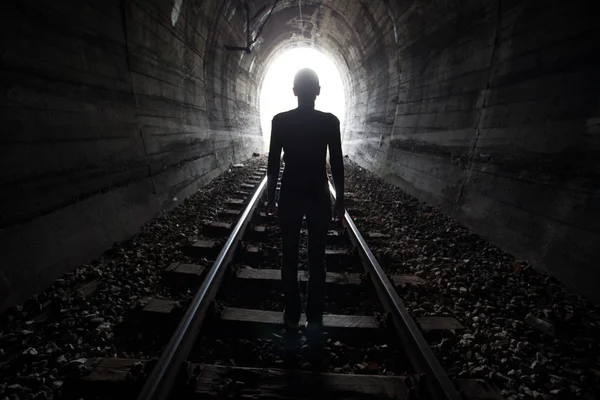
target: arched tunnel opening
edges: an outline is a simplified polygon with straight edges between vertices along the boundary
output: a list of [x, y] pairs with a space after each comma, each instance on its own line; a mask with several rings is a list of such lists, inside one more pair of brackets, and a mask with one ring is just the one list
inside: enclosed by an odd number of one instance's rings
[[[481, 240], [480, 257], [502, 248], [507, 254], [501, 267], [521, 271], [523, 264], [540, 274], [524, 285], [511, 304], [481, 304], [464, 319], [476, 330], [486, 323], [496, 308], [511, 310], [526, 297], [552, 299], [559, 292], [587, 311], [581, 316], [565, 305], [566, 319], [598, 324], [600, 240], [600, 35], [594, 2], [482, 0], [478, 1], [376, 0], [64, 0], [7, 0], [1, 5], [0, 100], [2, 111], [0, 239], [0, 313], [5, 317], [67, 276], [77, 276], [78, 267], [94, 265], [104, 252], [137, 236], [151, 220], [167, 217], [190, 197], [210, 192], [204, 188], [228, 175], [235, 166], [266, 155], [273, 114], [294, 107], [291, 76], [302, 65], [320, 57], [330, 58], [322, 76], [335, 72], [340, 76], [323, 79], [322, 109], [337, 115], [341, 121], [342, 148], [357, 191], [373, 188], [367, 201], [381, 204], [381, 215], [390, 215], [389, 228], [414, 250], [386, 254], [391, 263], [401, 264], [410, 255], [418, 262], [455, 264], [435, 271], [436, 280], [467, 267], [472, 275], [485, 265], [452, 258], [459, 250]], [[554, 397], [567, 396], [561, 385], [575, 385], [576, 375], [554, 379], [539, 355], [537, 367], [510, 373], [507, 382], [522, 372], [551, 383]], [[442, 256], [434, 252], [443, 225], [455, 223], [472, 233]], [[598, 377], [598, 360], [573, 361], [569, 368], [587, 373], [577, 384], [586, 385]], [[285, 59], [283, 81], [271, 81], [270, 68]], [[560, 290], [533, 289], [535, 281], [557, 280]], [[534, 310], [518, 310], [506, 324], [521, 330], [517, 319]], [[418, 217], [404, 213], [417, 203], [429, 210]], [[580, 351], [598, 358], [597, 342]], [[491, 291], [499, 278], [494, 274], [485, 288]], [[428, 220], [435, 211], [447, 219]], [[396, 194], [400, 200], [387, 201], [387, 192]], [[343, 97], [327, 99], [330, 89]], [[422, 234], [431, 225], [438, 233]], [[277, 97], [284, 92], [291, 105]], [[570, 387], [569, 396], [583, 394]], [[471, 290], [457, 285], [456, 293]]]
[[335, 114], [340, 121], [341, 130], [343, 133], [344, 128], [346, 89], [342, 80], [340, 72], [332, 60], [324, 54], [314, 49], [308, 48], [295, 48], [274, 55], [272, 62], [265, 72], [260, 85], [260, 99], [261, 127], [264, 143], [264, 151], [268, 151], [272, 119], [276, 114], [297, 108], [297, 99], [293, 93], [292, 87], [295, 74], [302, 68], [310, 68], [316, 72], [320, 81], [321, 91], [315, 102], [315, 109]]

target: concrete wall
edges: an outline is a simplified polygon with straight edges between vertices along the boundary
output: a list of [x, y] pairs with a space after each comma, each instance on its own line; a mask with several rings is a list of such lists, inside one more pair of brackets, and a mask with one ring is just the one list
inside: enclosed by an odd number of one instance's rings
[[162, 208], [171, 206], [196, 191], [232, 164], [242, 161], [261, 148], [255, 78], [248, 73], [250, 61], [239, 53], [224, 53], [216, 43], [243, 41], [243, 21], [234, 3], [216, 0], [204, 2], [148, 0], [119, 1], [115, 0], [25, 1], [2, 2], [1, 15], [0, 105], [2, 112], [0, 202], [0, 310], [18, 302], [43, 289], [65, 272], [99, 254], [115, 242], [127, 239]]
[[[301, 13], [296, 0], [281, 0], [249, 53], [224, 51], [223, 44], [245, 46], [245, 16], [238, 0], [23, 0], [9, 0], [1, 5], [0, 102], [4, 132], [0, 137], [1, 180], [0, 233], [0, 310], [45, 287], [64, 272], [100, 253], [114, 242], [126, 239], [162, 208], [194, 192], [233, 162], [241, 161], [262, 147], [258, 114], [258, 86], [276, 50], [304, 45], [314, 46], [331, 55], [340, 67], [348, 94], [343, 146], [352, 159], [417, 197], [435, 205], [500, 246], [552, 273], [569, 286], [597, 300], [599, 223], [600, 40], [590, 1], [442, 0], [303, 0]], [[272, 0], [251, 0], [251, 32], [254, 37], [268, 17]]]
[[[596, 286], [600, 279], [600, 116], [600, 37], [597, 23], [592, 19], [588, 2], [488, 1], [439, 2], [411, 1], [392, 8], [398, 41], [394, 42], [394, 31], [388, 31], [377, 42], [387, 44], [385, 50], [373, 50], [387, 57], [369, 73], [373, 76], [389, 76], [369, 84], [369, 110], [363, 130], [357, 129], [346, 142], [346, 150], [355, 161], [419, 198], [435, 205], [500, 246], [555, 276], [566, 285], [600, 302]], [[398, 76], [397, 96], [382, 104], [396, 90], [392, 76]]]

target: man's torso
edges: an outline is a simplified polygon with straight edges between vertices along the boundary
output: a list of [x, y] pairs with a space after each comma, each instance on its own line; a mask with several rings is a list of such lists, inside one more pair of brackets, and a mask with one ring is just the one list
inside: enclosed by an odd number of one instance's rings
[[283, 149], [285, 166], [282, 178], [282, 185], [280, 197], [280, 202], [308, 200], [329, 200], [326, 171], [326, 162], [327, 146], [331, 141], [332, 135], [336, 134], [337, 120], [334, 115], [314, 110], [302, 110], [297, 109], [279, 114], [275, 117], [280, 141]]

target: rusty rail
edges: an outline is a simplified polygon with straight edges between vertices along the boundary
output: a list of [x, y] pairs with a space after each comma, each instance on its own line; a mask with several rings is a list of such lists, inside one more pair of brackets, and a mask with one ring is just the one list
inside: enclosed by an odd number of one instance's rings
[[232, 259], [239, 241], [242, 236], [265, 189], [267, 180], [266, 175], [258, 187], [208, 273], [203, 283], [192, 300], [160, 358], [150, 374], [137, 398], [139, 400], [167, 400], [182, 365], [187, 359], [196, 339], [206, 315], [222, 281], [228, 265]]
[[[389, 279], [383, 270], [347, 211], [345, 211], [343, 222], [349, 234], [350, 239], [354, 246], [358, 249], [362, 262], [374, 285], [379, 299], [393, 322], [404, 348], [414, 367], [416, 372], [425, 374], [429, 383], [427, 387], [429, 396], [434, 399], [463, 400], [448, 377], [430, 348], [415, 322], [410, 315]], [[335, 190], [330, 180], [329, 185], [331, 196], [335, 198]]]

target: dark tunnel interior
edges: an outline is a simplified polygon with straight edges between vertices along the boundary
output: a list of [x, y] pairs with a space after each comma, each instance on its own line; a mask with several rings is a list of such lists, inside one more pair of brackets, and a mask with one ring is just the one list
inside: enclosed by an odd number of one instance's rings
[[[61, 399], [269, 398], [273, 399], [356, 398], [487, 400], [592, 400], [600, 397], [600, 26], [597, 1], [577, 0], [4, 0], [0, 6], [0, 363], [0, 400]], [[292, 81], [280, 85], [300, 109], [273, 119], [274, 148], [284, 147], [285, 168], [279, 168], [277, 153], [264, 151], [271, 135], [261, 97], [270, 68], [289, 50], [321, 52], [337, 67], [344, 93], [342, 123], [292, 96]], [[288, 219], [274, 215], [276, 193], [288, 193]], [[328, 146], [332, 173], [329, 193], [324, 162]], [[323, 92], [334, 84], [321, 80]]]
[[133, 235], [162, 209], [169, 209], [235, 164], [247, 160], [262, 149], [258, 101], [261, 82], [272, 58], [283, 50], [305, 46], [317, 48], [336, 61], [347, 92], [343, 150], [352, 161], [419, 199], [429, 203], [512, 254], [527, 261], [589, 299], [599, 301], [600, 175], [600, 41], [590, 2], [489, 0], [465, 1], [425, 0], [383, 1], [303, 0], [300, 11], [296, 0], [279, 0], [269, 18], [272, 0], [249, 1], [251, 52], [226, 50], [225, 45], [246, 46], [245, 11], [238, 0], [158, 0], [12, 1], [2, 2], [0, 73], [2, 114], [0, 240], [2, 247], [0, 278], [0, 308], [21, 303], [73, 268]]

